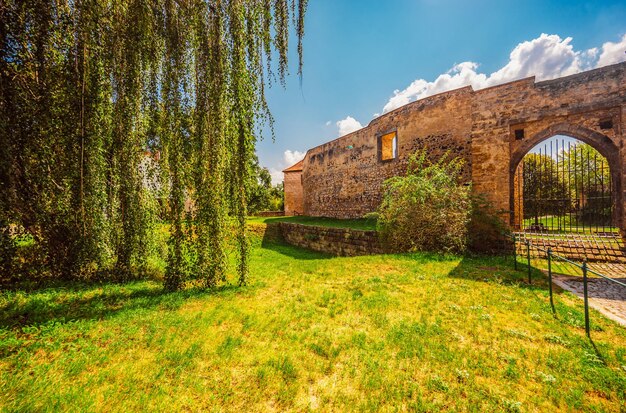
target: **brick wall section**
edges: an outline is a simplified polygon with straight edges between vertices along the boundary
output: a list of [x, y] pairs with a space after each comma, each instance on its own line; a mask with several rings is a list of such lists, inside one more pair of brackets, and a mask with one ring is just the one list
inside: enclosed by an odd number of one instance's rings
[[302, 215], [304, 213], [303, 198], [302, 171], [293, 171], [289, 172], [284, 172], [284, 216]]
[[[514, 223], [514, 171], [522, 157], [536, 144], [554, 135], [563, 134], [588, 142], [608, 159], [613, 175], [617, 225], [624, 229], [626, 196], [624, 192], [626, 152], [623, 142], [626, 125], [626, 62], [554, 80], [539, 82], [529, 78], [476, 91], [467, 87], [432, 96], [409, 104], [374, 119], [365, 128], [309, 150], [302, 164], [302, 185], [303, 211], [305, 215], [341, 218], [356, 218], [376, 209], [381, 202], [381, 183], [390, 176], [405, 174], [408, 156], [418, 149], [426, 149], [431, 158], [436, 159], [448, 152], [465, 160], [464, 179], [472, 181], [474, 191], [486, 194], [509, 221]], [[396, 130], [398, 135], [398, 158], [381, 162], [378, 143], [379, 136]], [[612, 128], [601, 129], [600, 122], [612, 120]], [[514, 132], [519, 129], [524, 129], [524, 139], [516, 139]], [[286, 198], [290, 188], [285, 181]]]
[[283, 239], [290, 244], [301, 247], [338, 256], [352, 256], [376, 254], [384, 252], [379, 243], [377, 233], [373, 231], [357, 230], [353, 229], [324, 227], [282, 222], [278, 223]]

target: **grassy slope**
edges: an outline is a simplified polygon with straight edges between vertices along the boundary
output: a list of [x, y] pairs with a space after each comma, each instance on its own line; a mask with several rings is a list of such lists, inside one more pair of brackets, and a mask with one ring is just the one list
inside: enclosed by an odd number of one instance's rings
[[563, 410], [618, 411], [626, 405], [626, 331], [592, 311], [594, 348], [584, 336], [581, 302], [564, 292], [557, 297], [558, 321], [551, 316], [544, 284], [529, 287], [522, 282], [525, 272], [514, 273], [503, 259], [444, 258], [423, 254], [342, 258], [331, 258], [267, 240], [253, 249], [251, 282], [244, 288], [226, 287], [214, 292], [163, 293], [158, 282], [138, 282], [125, 285], [81, 286], [27, 293], [3, 293], [0, 298], [0, 411], [72, 410], [77, 411], [162, 411], [191, 410], [237, 411], [328, 410], [343, 411], [450, 410], [467, 411], [548, 411]]
[[261, 223], [290, 222], [308, 225], [323, 226], [339, 228], [349, 228], [363, 230], [376, 230], [376, 221], [361, 218], [359, 219], [337, 219], [321, 217], [295, 216], [288, 216], [286, 217], [252, 217], [248, 218], [248, 222], [256, 224]]

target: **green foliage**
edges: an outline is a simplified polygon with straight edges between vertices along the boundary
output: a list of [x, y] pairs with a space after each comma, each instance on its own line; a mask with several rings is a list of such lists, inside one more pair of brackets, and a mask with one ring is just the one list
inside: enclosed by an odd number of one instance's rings
[[445, 156], [436, 163], [429, 162], [423, 150], [410, 157], [406, 176], [391, 177], [383, 183], [383, 200], [379, 208], [377, 226], [383, 244], [394, 251], [424, 251], [461, 252], [465, 250], [467, 229], [471, 209], [470, 194], [470, 187], [459, 183], [459, 176], [462, 162], [459, 158], [449, 159]]
[[547, 214], [562, 215], [567, 211], [570, 206], [569, 197], [569, 191], [563, 176], [556, 173], [558, 166], [555, 160], [546, 155], [532, 153], [525, 156], [522, 163], [523, 176], [524, 217], [537, 219], [541, 215]]
[[271, 188], [270, 193], [269, 211], [284, 211], [284, 183], [282, 182]]
[[591, 146], [584, 143], [577, 143], [560, 152], [558, 156], [558, 162], [560, 169], [565, 171], [567, 175], [563, 178], [572, 192], [581, 192], [585, 189], [598, 191], [601, 188], [610, 188], [611, 177], [610, 170], [607, 159]]
[[250, 182], [248, 188], [248, 214], [253, 215], [261, 211], [280, 211], [284, 209], [284, 188], [282, 182], [276, 186], [272, 186], [271, 175], [268, 169], [259, 165], [257, 157], [254, 156], [250, 172]]
[[[25, 0], [8, 0], [0, 6], [0, 240], [0, 281], [8, 280], [17, 257], [9, 227], [31, 235], [42, 260], [42, 272], [55, 279], [104, 277], [124, 280], [145, 274], [155, 249], [151, 235], [159, 217], [171, 225], [165, 285], [170, 290], [180, 289], [189, 277], [201, 278], [207, 287], [224, 280], [227, 263], [225, 236], [230, 213], [236, 216], [239, 283], [244, 284], [248, 270], [248, 243], [245, 225], [251, 182], [250, 166], [261, 124], [272, 121], [264, 96], [265, 86], [275, 77], [271, 59], [278, 54], [277, 71], [282, 84], [287, 71], [290, 24], [298, 36], [299, 74], [302, 67], [302, 40], [307, 0], [256, 1], [252, 0], [183, 1], [163, 0]], [[155, 162], [160, 189], [150, 189], [141, 167], [147, 157]]]
[[252, 215], [260, 211], [269, 210], [270, 205], [272, 185], [271, 182], [271, 176], [268, 169], [260, 166], [258, 162], [258, 158], [255, 155], [252, 164], [251, 162], [250, 180], [247, 197], [248, 201], [248, 212]]

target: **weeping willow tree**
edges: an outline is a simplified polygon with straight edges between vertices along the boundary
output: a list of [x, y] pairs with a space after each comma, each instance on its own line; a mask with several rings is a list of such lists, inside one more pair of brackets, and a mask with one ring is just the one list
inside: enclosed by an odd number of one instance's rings
[[[38, 271], [65, 278], [111, 276], [124, 280], [145, 271], [155, 219], [155, 195], [147, 186], [142, 166], [147, 159], [156, 164], [165, 201], [169, 234], [165, 287], [178, 290], [190, 276], [200, 279], [208, 288], [226, 280], [228, 245], [236, 246], [238, 283], [246, 284], [249, 249], [245, 224], [250, 169], [261, 124], [272, 121], [265, 97], [265, 87], [277, 77], [284, 86], [288, 65], [289, 33], [296, 33], [299, 60], [298, 75], [302, 73], [302, 42], [307, 0], [8, 0], [0, 4], [0, 268], [3, 282], [15, 278], [16, 234], [31, 236], [38, 251]], [[228, 241], [234, 227], [234, 243]]]

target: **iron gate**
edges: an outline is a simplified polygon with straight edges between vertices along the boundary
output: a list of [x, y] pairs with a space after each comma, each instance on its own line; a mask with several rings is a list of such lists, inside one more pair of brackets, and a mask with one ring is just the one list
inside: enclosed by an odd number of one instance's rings
[[618, 234], [614, 222], [614, 209], [613, 188], [608, 161], [590, 145], [567, 138], [552, 138], [537, 146], [522, 159], [515, 173], [514, 188], [515, 208], [513, 225], [517, 231], [524, 232], [556, 233], [561, 234], [570, 233], [606, 235]]

